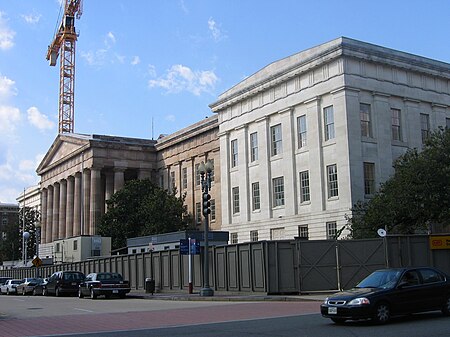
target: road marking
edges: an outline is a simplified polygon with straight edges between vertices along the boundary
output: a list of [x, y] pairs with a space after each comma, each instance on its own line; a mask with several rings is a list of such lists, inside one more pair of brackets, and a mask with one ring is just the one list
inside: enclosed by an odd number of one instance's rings
[[94, 312], [94, 311], [86, 309], [76, 308], [73, 309], [86, 312]]

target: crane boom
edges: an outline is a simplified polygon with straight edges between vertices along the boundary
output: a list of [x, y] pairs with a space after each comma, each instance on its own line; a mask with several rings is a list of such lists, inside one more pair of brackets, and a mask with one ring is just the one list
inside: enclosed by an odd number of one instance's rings
[[73, 133], [74, 129], [74, 91], [75, 69], [75, 48], [78, 35], [75, 30], [74, 22], [75, 18], [80, 19], [82, 12], [82, 0], [65, 0], [64, 15], [60, 27], [48, 49], [46, 58], [49, 62], [50, 66], [55, 66], [60, 53], [61, 55], [60, 61], [59, 106], [59, 122], [58, 133]]

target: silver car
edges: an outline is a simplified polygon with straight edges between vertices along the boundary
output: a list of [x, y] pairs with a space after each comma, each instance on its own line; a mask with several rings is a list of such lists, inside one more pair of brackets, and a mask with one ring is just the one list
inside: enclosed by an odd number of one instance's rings
[[5, 284], [0, 287], [0, 293], [9, 295], [10, 294], [17, 294], [17, 286], [23, 282], [23, 280], [21, 279], [9, 279]]

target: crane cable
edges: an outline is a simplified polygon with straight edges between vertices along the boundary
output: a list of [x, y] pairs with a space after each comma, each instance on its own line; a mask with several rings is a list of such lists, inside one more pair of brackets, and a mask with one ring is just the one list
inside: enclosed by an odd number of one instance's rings
[[56, 37], [57, 33], [57, 32], [59, 29], [59, 27], [58, 26], [62, 19], [61, 13], [62, 13], [63, 4], [65, 3], [65, 0], [60, 0], [60, 7], [58, 16], [55, 26], [54, 35], [52, 36]]

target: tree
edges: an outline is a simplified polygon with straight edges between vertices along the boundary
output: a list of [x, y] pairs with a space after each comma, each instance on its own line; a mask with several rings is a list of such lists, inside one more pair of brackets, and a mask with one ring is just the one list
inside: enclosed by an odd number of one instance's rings
[[23, 232], [29, 232], [30, 236], [26, 243], [27, 243], [27, 260], [33, 257], [36, 253], [36, 229], [35, 224], [39, 221], [40, 217], [40, 213], [36, 209], [28, 207], [25, 207], [25, 223], [23, 220], [24, 213], [22, 208], [19, 212], [19, 222], [18, 226], [19, 230], [19, 237], [20, 243], [19, 248], [20, 256], [23, 256], [22, 246]]
[[127, 238], [164, 233], [186, 229], [190, 226], [189, 219], [186, 206], [184, 204], [185, 196], [177, 197], [175, 189], [169, 192], [160, 188], [147, 179], [143, 180], [133, 180], [127, 183], [124, 188], [113, 195], [107, 202], [107, 211], [101, 219], [98, 231], [102, 236], [110, 236], [112, 239], [112, 249], [116, 249], [125, 247]]
[[438, 224], [444, 226], [450, 225], [450, 129], [439, 129], [431, 134], [426, 141], [422, 153], [415, 149], [410, 149], [394, 163], [395, 173], [391, 178], [381, 185], [379, 190], [369, 202], [357, 202], [352, 209], [352, 216], [347, 218], [351, 233], [351, 237], [356, 238], [374, 237], [378, 228], [386, 228], [389, 233], [411, 234], [421, 230], [428, 230], [431, 224]]

